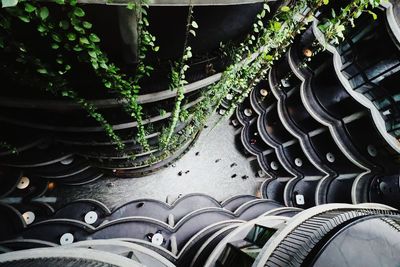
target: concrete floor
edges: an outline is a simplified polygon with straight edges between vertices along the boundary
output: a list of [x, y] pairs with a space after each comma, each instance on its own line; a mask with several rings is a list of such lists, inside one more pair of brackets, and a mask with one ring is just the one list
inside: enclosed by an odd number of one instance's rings
[[[101, 201], [110, 207], [133, 199], [150, 198], [165, 201], [168, 196], [175, 200], [180, 194], [197, 193], [205, 193], [221, 201], [229, 197], [239, 194], [255, 194], [260, 185], [260, 180], [255, 177], [255, 171], [251, 169], [249, 161], [236, 148], [234, 142], [236, 129], [231, 126], [227, 120], [222, 120], [215, 128], [213, 126], [219, 117], [215, 116], [210, 119], [209, 127], [202, 132], [193, 148], [179, 160], [171, 166], [149, 176], [129, 179], [104, 178], [91, 184], [77, 187], [58, 187], [54, 192], [60, 201], [57, 206], [81, 198], [91, 198]], [[235, 178], [231, 177], [236, 174]]]

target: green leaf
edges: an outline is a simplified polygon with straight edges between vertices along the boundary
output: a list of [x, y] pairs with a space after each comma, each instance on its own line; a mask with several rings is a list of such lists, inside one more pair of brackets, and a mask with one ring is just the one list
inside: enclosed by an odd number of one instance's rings
[[36, 7], [29, 3], [25, 3], [25, 11], [29, 13], [31, 13], [35, 11], [36, 9]]
[[286, 12], [290, 11], [290, 8], [288, 6], [285, 6], [281, 7], [281, 9], [282, 12]]
[[93, 58], [97, 58], [97, 55], [95, 51], [91, 50], [92, 51], [88, 51], [89, 56]]
[[193, 30], [188, 31], [191, 33], [189, 34], [192, 34], [195, 38], [196, 36], [196, 32]]
[[71, 41], [75, 41], [76, 40], [76, 36], [75, 33], [68, 33], [67, 36], [68, 40]]
[[279, 31], [280, 30], [282, 26], [280, 22], [276, 21], [274, 21], [273, 24], [274, 31]]
[[100, 39], [96, 34], [92, 33], [89, 35], [89, 39], [93, 42], [100, 42]]
[[47, 19], [49, 15], [49, 11], [47, 7], [42, 7], [40, 10], [40, 14], [39, 12], [40, 17], [42, 20], [46, 20]]
[[371, 16], [372, 14], [373, 19], [376, 20], [377, 18], [377, 14], [369, 10], [368, 11], [368, 12]]
[[85, 37], [80, 37], [79, 40], [81, 44], [86, 44], [86, 45], [90, 44], [88, 39]]
[[41, 69], [37, 69], [37, 72], [41, 74], [47, 74], [48, 73], [46, 69], [42, 68]]
[[192, 21], [191, 26], [196, 29], [199, 27], [196, 21]]
[[53, 40], [57, 42], [61, 42], [61, 37], [57, 34], [52, 34], [51, 36]]
[[329, 3], [329, 0], [323, 0], [323, 4], [326, 5], [330, 4]]
[[60, 5], [61, 5], [65, 4], [64, 0], [55, 0], [56, 3]]
[[85, 16], [85, 13], [83, 9], [79, 7], [76, 7], [74, 10], [73, 14], [77, 16], [77, 17], [81, 17]]
[[268, 4], [266, 3], [265, 2], [263, 7], [265, 11], [266, 10], [268, 12], [270, 12], [270, 8]]
[[155, 51], [153, 52], [158, 52], [160, 48], [161, 47], [157, 46], [156, 47], [155, 46], [153, 50]]
[[2, 8], [9, 7], [13, 7], [17, 5], [18, 4], [18, 0], [2, 0]]
[[29, 23], [30, 22], [30, 18], [27, 16], [19, 16], [19, 19], [24, 22]]
[[59, 48], [59, 45], [55, 43], [54, 42], [51, 46], [51, 48], [55, 50]]
[[87, 29], [91, 29], [92, 28], [92, 24], [90, 22], [84, 21], [83, 23], [83, 27]]
[[43, 25], [38, 25], [37, 30], [42, 33], [45, 32], [47, 32], [47, 28]]

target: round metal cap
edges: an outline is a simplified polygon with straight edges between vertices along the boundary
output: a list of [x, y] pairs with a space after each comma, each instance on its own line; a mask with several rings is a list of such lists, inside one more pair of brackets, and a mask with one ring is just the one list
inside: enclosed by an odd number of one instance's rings
[[297, 167], [301, 167], [303, 164], [302, 160], [300, 158], [296, 158], [295, 160], [295, 164]]
[[330, 152], [326, 154], [326, 159], [331, 163], [335, 162], [335, 155], [334, 157], [333, 153], [330, 153]]
[[266, 96], [268, 95], [268, 91], [265, 89], [261, 89], [260, 92], [261, 95], [265, 97]]
[[71, 164], [74, 160], [74, 158], [72, 157], [65, 159], [59, 162], [63, 165], [67, 165]]
[[244, 112], [245, 116], [249, 117], [252, 116], [253, 113], [251, 109], [247, 108], [244, 110]]
[[377, 153], [377, 148], [376, 150], [375, 146], [371, 145], [368, 145], [367, 148], [368, 154], [373, 157], [376, 157], [378, 152]]
[[275, 171], [279, 169], [279, 166], [277, 162], [273, 161], [272, 161], [270, 165], [273, 170], [275, 170]]
[[30, 183], [30, 179], [28, 177], [24, 176], [22, 177], [21, 178], [17, 186], [18, 189], [24, 189], [28, 187]]
[[94, 211], [90, 211], [87, 213], [86, 214], [84, 218], [84, 221], [88, 224], [93, 224], [97, 221], [98, 217], [98, 214]]
[[70, 233], [65, 233], [61, 236], [60, 240], [60, 244], [63, 245], [72, 244], [74, 240], [74, 236]]
[[28, 225], [34, 222], [35, 218], [35, 214], [33, 212], [29, 211], [28, 211], [24, 213], [23, 212], [22, 216], [27, 225]]
[[162, 244], [164, 240], [163, 235], [159, 233], [156, 233], [152, 236], [151, 241], [152, 243], [159, 246], [162, 245]]

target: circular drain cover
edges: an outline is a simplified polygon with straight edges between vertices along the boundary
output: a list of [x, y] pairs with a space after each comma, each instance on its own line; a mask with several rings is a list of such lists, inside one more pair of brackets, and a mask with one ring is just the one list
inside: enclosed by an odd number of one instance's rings
[[326, 157], [329, 162], [332, 163], [335, 161], [335, 156], [331, 153], [330, 152], [326, 154]]
[[74, 236], [70, 233], [66, 233], [62, 235], [60, 239], [60, 244], [63, 245], [72, 244], [74, 240]]
[[271, 163], [271, 168], [276, 171], [277, 170], [279, 169], [278, 163], [274, 161], [272, 162]]
[[24, 176], [22, 177], [21, 178], [17, 186], [18, 189], [24, 189], [28, 187], [30, 183], [30, 179], [28, 177]]
[[23, 212], [22, 216], [27, 225], [28, 225], [34, 222], [35, 218], [35, 214], [33, 212], [29, 211], [28, 211], [24, 213]]
[[163, 235], [159, 233], [157, 233], [153, 235], [151, 241], [152, 243], [156, 245], [161, 246], [164, 240]]
[[94, 211], [90, 211], [87, 213], [86, 214], [84, 218], [84, 221], [88, 224], [93, 224], [97, 221], [98, 217], [97, 213]]
[[247, 108], [244, 110], [244, 112], [245, 116], [249, 117], [252, 116], [253, 113], [251, 109]]
[[300, 158], [296, 158], [295, 160], [295, 164], [297, 167], [301, 167], [303, 164], [302, 160]]

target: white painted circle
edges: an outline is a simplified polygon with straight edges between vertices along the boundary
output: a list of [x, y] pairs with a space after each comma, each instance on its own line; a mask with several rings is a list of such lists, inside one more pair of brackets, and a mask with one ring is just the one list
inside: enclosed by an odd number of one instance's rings
[[74, 236], [70, 233], [66, 233], [62, 235], [60, 239], [60, 244], [63, 245], [72, 244], [74, 240]]
[[153, 235], [151, 241], [154, 244], [159, 246], [163, 244], [164, 239], [162, 234], [158, 233], [157, 233]]
[[335, 162], [335, 155], [334, 157], [333, 153], [330, 153], [330, 152], [326, 154], [326, 159], [329, 160], [327, 161], [331, 163]]
[[303, 164], [302, 160], [300, 158], [296, 158], [295, 160], [295, 164], [297, 167], [301, 167]]
[[86, 214], [84, 218], [84, 221], [88, 224], [93, 224], [97, 221], [98, 217], [98, 214], [94, 211], [90, 211], [87, 213]]
[[233, 95], [231, 94], [227, 94], [226, 99], [228, 100], [232, 100], [233, 99]]
[[60, 162], [62, 165], [67, 165], [71, 164], [74, 160], [74, 158], [72, 157], [65, 159]]
[[266, 96], [268, 95], [268, 91], [265, 89], [261, 89], [260, 92], [261, 95], [265, 97]]
[[279, 166], [277, 162], [273, 161], [273, 163], [272, 161], [270, 165], [272, 169], [276, 171], [277, 170], [279, 169]]
[[378, 152], [377, 153], [377, 148], [376, 150], [375, 146], [371, 145], [368, 145], [367, 148], [368, 154], [373, 157], [376, 157]]
[[244, 112], [245, 116], [249, 117], [252, 116], [253, 113], [251, 109], [247, 108], [244, 110]]
[[24, 189], [28, 187], [30, 183], [30, 179], [28, 177], [24, 176], [22, 177], [21, 178], [17, 186], [18, 189]]
[[33, 212], [29, 211], [28, 211], [24, 213], [23, 212], [22, 216], [26, 224], [28, 225], [34, 222], [35, 218], [35, 214]]

